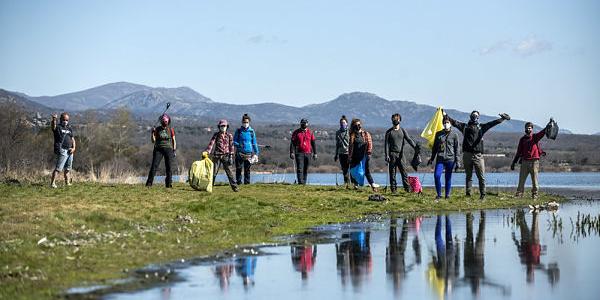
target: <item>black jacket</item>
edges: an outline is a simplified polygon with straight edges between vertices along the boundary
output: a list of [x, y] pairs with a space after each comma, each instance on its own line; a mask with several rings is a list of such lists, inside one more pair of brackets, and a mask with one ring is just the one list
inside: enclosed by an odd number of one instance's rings
[[483, 153], [484, 151], [483, 136], [488, 130], [497, 125], [503, 122], [504, 119], [500, 118], [483, 124], [470, 122], [465, 123], [455, 120], [449, 117], [451, 124], [463, 133], [463, 141], [462, 146], [463, 152], [476, 153]]

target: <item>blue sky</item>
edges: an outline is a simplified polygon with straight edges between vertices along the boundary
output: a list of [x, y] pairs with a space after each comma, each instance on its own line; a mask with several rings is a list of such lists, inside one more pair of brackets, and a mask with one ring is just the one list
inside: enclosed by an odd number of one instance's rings
[[192, 1], [0, 1], [0, 87], [33, 95], [53, 95], [80, 90], [115, 81], [126, 81], [155, 86], [188, 86], [215, 100], [233, 103], [275, 102], [298, 106], [330, 100], [345, 92], [368, 91], [391, 100], [406, 100], [469, 111], [475, 108], [488, 115], [506, 111], [516, 118], [544, 124], [551, 115], [564, 127], [579, 133], [600, 132], [596, 121], [600, 108], [600, 1]]

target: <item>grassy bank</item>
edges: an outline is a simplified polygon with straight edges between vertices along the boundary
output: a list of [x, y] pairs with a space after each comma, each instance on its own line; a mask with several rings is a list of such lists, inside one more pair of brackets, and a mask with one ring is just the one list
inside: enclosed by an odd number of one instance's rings
[[[357, 191], [331, 187], [280, 185], [261, 185], [243, 186], [240, 193], [234, 193], [226, 186], [217, 186], [212, 194], [197, 192], [182, 183], [168, 190], [160, 186], [146, 188], [141, 185], [120, 185], [78, 184], [68, 188], [51, 189], [45, 186], [0, 184], [0, 299], [29, 298], [35, 299], [56, 297], [69, 287], [102, 283], [112, 279], [129, 276], [124, 270], [130, 270], [155, 262], [163, 262], [209, 254], [241, 244], [266, 242], [279, 235], [302, 232], [306, 227], [332, 222], [350, 221], [367, 214], [393, 212], [425, 212], [522, 206], [533, 202], [528, 199], [515, 199], [505, 194], [490, 196], [483, 203], [476, 198], [463, 198], [461, 189], [456, 189], [453, 200], [434, 203], [432, 190], [426, 189], [424, 195], [404, 194], [397, 196], [386, 195], [390, 202], [368, 202], [368, 190]], [[558, 200], [555, 196], [543, 195], [536, 203]]]

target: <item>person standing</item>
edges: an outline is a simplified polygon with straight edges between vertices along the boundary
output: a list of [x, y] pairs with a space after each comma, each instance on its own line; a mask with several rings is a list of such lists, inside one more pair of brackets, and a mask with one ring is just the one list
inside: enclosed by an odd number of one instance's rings
[[538, 143], [544, 136], [547, 129], [543, 129], [537, 133], [533, 134], [533, 123], [527, 122], [525, 125], [525, 135], [520, 138], [518, 145], [517, 151], [511, 165], [510, 169], [514, 171], [516, 163], [520, 163], [519, 181], [516, 194], [515, 196], [520, 198], [523, 197], [525, 182], [529, 174], [531, 175], [532, 189], [532, 198], [535, 199], [538, 197], [538, 184], [539, 162], [540, 157], [545, 154], [540, 148]]
[[[364, 175], [366, 178], [373, 191], [377, 193], [377, 189], [374, 183], [370, 169], [370, 161], [373, 147], [371, 134], [363, 129], [360, 119], [353, 119], [351, 123], [349, 142], [349, 168], [353, 168], [365, 160], [364, 171], [365, 171]], [[355, 181], [361, 181], [357, 178], [354, 178]]]
[[250, 125], [251, 118], [245, 113], [242, 118], [242, 126], [236, 130], [233, 141], [236, 152], [235, 160], [236, 178], [236, 183], [241, 186], [242, 182], [242, 171], [243, 169], [244, 184], [250, 184], [250, 176], [251, 160], [253, 156], [259, 156], [259, 148], [257, 142], [255, 131]]
[[155, 174], [163, 157], [165, 161], [165, 167], [166, 171], [165, 184], [167, 188], [172, 188], [172, 162], [173, 164], [176, 148], [175, 130], [171, 126], [171, 119], [166, 113], [160, 116], [160, 126], [153, 128], [151, 135], [151, 139], [154, 145], [152, 163], [146, 183], [147, 188], [148, 187], [152, 186]]
[[300, 128], [296, 129], [292, 134], [290, 145], [290, 159], [295, 160], [297, 180], [298, 184], [305, 185], [307, 181], [307, 176], [311, 158], [317, 160], [316, 139], [312, 131], [308, 127], [308, 120], [303, 118], [300, 122]]
[[384, 149], [385, 160], [388, 164], [389, 177], [392, 193], [397, 193], [396, 170], [400, 171], [403, 187], [406, 192], [410, 192], [410, 188], [408, 180], [408, 175], [403, 160], [403, 153], [405, 144], [408, 143], [414, 150], [418, 145], [400, 125], [401, 119], [401, 115], [398, 113], [394, 113], [391, 118], [392, 124], [393, 126], [387, 130], [385, 134]]
[[463, 140], [462, 144], [463, 156], [463, 162], [466, 175], [466, 196], [470, 198], [472, 187], [472, 174], [474, 169], [479, 182], [480, 200], [484, 200], [486, 194], [485, 177], [485, 166], [483, 154], [484, 150], [483, 136], [490, 129], [506, 120], [510, 120], [510, 116], [505, 113], [500, 114], [501, 118], [482, 124], [479, 123], [480, 112], [474, 110], [470, 115], [470, 120], [466, 123], [457, 121], [446, 115], [453, 126], [463, 133]]
[[71, 186], [70, 170], [72, 169], [73, 157], [76, 150], [76, 142], [74, 136], [73, 130], [69, 123], [69, 113], [63, 112], [60, 117], [60, 121], [57, 125], [57, 115], [53, 113], [51, 123], [51, 128], [53, 132], [54, 142], [54, 151], [56, 158], [55, 168], [52, 173], [51, 182], [51, 188], [57, 188], [56, 181], [56, 175], [64, 170], [64, 178], [66, 186]]
[[451, 180], [453, 169], [458, 169], [459, 165], [458, 155], [459, 153], [459, 138], [457, 133], [453, 131], [451, 124], [448, 118], [444, 116], [443, 121], [443, 125], [444, 129], [437, 132], [435, 136], [431, 157], [426, 165], [430, 165], [435, 160], [434, 176], [436, 192], [437, 193], [436, 200], [441, 199], [441, 177], [442, 171], [444, 171], [445, 177], [445, 198], [449, 199], [451, 192]]
[[340, 127], [336, 132], [336, 147], [335, 152], [334, 161], [339, 161], [342, 171], [344, 179], [344, 183], [348, 188], [350, 183], [349, 168], [349, 139], [348, 122], [344, 114], [339, 121]]
[[213, 183], [214, 185], [214, 178], [218, 174], [219, 165], [222, 165], [232, 189], [235, 193], [239, 191], [230, 168], [234, 161], [235, 149], [233, 139], [233, 135], [227, 131], [229, 126], [227, 120], [223, 119], [218, 122], [218, 129], [220, 130], [213, 135], [205, 151], [212, 155], [214, 164]]

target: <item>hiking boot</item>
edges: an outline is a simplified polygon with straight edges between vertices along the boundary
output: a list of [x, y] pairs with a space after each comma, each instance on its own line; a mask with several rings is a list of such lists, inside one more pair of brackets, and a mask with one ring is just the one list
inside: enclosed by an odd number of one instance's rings
[[484, 201], [486, 196], [485, 194], [481, 194], [479, 198], [479, 200]]
[[446, 195], [445, 198], [446, 200], [450, 200], [450, 196], [448, 195]]
[[514, 197], [517, 198], [523, 198], [523, 193], [521, 192], [517, 192]]
[[465, 196], [467, 197], [471, 197], [471, 193], [470, 192], [466, 192]]
[[232, 186], [233, 193], [234, 192], [239, 192], [239, 190], [238, 186]]
[[52, 182], [51, 184], [51, 188], [58, 188], [58, 187], [55, 182]]

